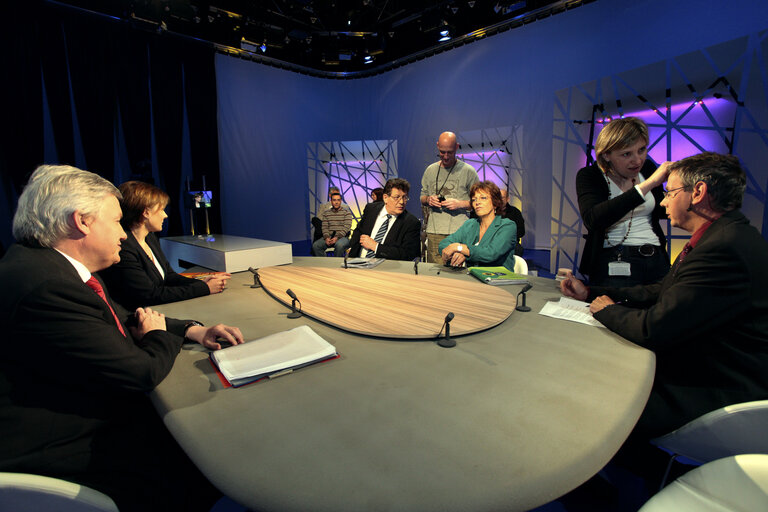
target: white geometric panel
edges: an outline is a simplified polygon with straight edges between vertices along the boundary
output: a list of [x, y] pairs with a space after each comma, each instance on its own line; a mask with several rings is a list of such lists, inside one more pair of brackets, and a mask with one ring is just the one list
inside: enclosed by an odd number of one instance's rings
[[[550, 271], [560, 268], [578, 269], [584, 230], [580, 217], [575, 188], [575, 177], [579, 169], [594, 162], [594, 141], [605, 124], [618, 117], [641, 117], [649, 127], [649, 157], [658, 163], [668, 160], [677, 160], [706, 150], [739, 156], [748, 178], [742, 211], [768, 239], [768, 214], [765, 207], [768, 172], [765, 165], [768, 151], [768, 30], [719, 45], [618, 74], [609, 76], [558, 91], [555, 98], [553, 132], [553, 179]], [[686, 232], [670, 227], [668, 221], [661, 225], [666, 230], [669, 256], [674, 259], [690, 235]]]

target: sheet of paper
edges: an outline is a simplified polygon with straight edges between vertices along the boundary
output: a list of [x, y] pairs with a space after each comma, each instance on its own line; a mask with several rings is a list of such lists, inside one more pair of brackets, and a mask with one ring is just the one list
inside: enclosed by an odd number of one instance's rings
[[562, 297], [558, 302], [550, 301], [546, 303], [539, 313], [539, 314], [547, 316], [576, 322], [603, 328], [605, 328], [601, 323], [594, 319], [589, 311], [589, 305], [588, 303], [565, 297]]

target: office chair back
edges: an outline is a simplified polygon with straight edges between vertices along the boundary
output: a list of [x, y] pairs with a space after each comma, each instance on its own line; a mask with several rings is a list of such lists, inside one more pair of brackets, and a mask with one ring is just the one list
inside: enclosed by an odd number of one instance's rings
[[725, 511], [738, 512], [768, 511], [768, 454], [744, 454], [720, 459], [701, 466], [685, 474], [655, 495], [641, 508], [639, 512], [721, 512]]
[[514, 258], [515, 262], [513, 272], [526, 275], [528, 274], [528, 268], [527, 263], [522, 257], [515, 255]]
[[768, 400], [764, 400], [731, 405], [708, 413], [692, 421], [680, 428], [670, 433], [652, 440], [652, 444], [671, 452], [702, 463], [729, 456], [747, 453], [759, 453], [768, 454]]
[[88, 487], [63, 480], [33, 474], [13, 473], [0, 473], [0, 510], [18, 512], [37, 512], [46, 511], [69, 512], [119, 512], [113, 500], [104, 494]]
[[699, 463], [705, 463], [725, 457], [749, 453], [768, 454], [768, 399], [731, 405], [710, 412], [663, 436], [653, 439], [651, 443], [671, 453], [671, 457], [661, 484], [663, 489], [675, 458], [681, 456]]

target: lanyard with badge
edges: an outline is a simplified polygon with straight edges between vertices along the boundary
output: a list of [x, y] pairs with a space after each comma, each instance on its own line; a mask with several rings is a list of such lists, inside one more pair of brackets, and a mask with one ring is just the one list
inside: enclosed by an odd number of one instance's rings
[[440, 193], [440, 192], [447, 182], [450, 177], [452, 170], [455, 168], [456, 164], [456, 162], [450, 169], [446, 169], [447, 171], [447, 175], [443, 183], [443, 185], [437, 188], [438, 185], [439, 173], [441, 166], [439, 163], [436, 174], [435, 183], [436, 188], [435, 192], [438, 196], [438, 200], [442, 202], [446, 200], [445, 196]]
[[[608, 261], [608, 276], [631, 276], [631, 267], [630, 263], [621, 260], [621, 251], [619, 248], [616, 252], [616, 261]], [[622, 240], [616, 246], [609, 244], [607, 232], [605, 237], [608, 248], [613, 249], [617, 247], [621, 247], [627, 239], [631, 229], [633, 216], [634, 216], [634, 208], [630, 211], [630, 216], [626, 232]], [[610, 182], [606, 174], [602, 174], [608, 187], [609, 197], [609, 201], [612, 197], [611, 192]]]

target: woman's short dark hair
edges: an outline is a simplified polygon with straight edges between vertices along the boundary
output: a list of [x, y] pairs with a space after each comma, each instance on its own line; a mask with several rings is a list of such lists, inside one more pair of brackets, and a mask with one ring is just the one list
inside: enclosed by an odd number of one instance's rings
[[120, 185], [119, 189], [122, 195], [121, 206], [123, 214], [121, 222], [125, 230], [130, 230], [138, 225], [142, 222], [144, 212], [147, 208], [152, 209], [158, 206], [165, 208], [169, 201], [169, 197], [167, 193], [155, 186], [144, 182], [136, 181], [129, 181]]
[[371, 194], [375, 203], [383, 200], [383, 189], [382, 187], [378, 187], [371, 190]]
[[495, 213], [500, 215], [502, 212], [505, 205], [502, 199], [500, 190], [496, 184], [490, 181], [481, 181], [473, 184], [470, 189], [469, 193], [470, 201], [478, 191], [484, 191], [490, 194]]

